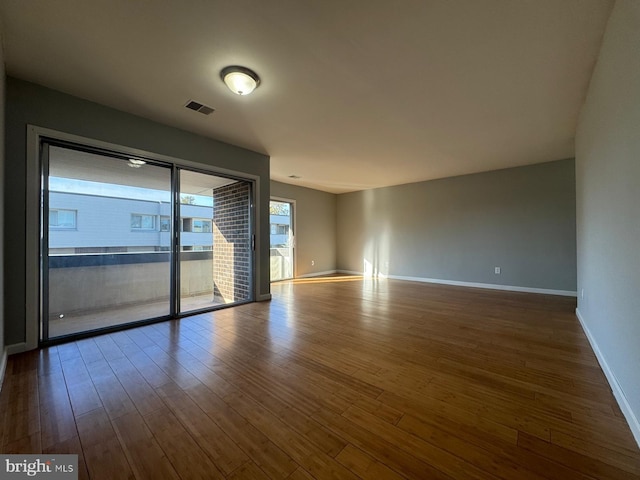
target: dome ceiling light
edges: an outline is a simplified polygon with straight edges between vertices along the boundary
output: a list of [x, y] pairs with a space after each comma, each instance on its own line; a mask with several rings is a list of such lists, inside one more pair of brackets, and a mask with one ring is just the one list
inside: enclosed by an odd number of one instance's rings
[[139, 168], [146, 163], [145, 161], [137, 159], [129, 159], [129, 167], [135, 168]]
[[246, 67], [238, 66], [230, 66], [223, 68], [220, 74], [223, 81], [232, 92], [238, 95], [249, 95], [253, 90], [259, 86], [260, 82], [259, 76], [254, 72]]

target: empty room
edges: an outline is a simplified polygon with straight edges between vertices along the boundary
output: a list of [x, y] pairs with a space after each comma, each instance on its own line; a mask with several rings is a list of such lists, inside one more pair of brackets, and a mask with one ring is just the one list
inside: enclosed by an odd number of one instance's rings
[[0, 478], [133, 479], [640, 479], [640, 2], [633, 0], [550, 0], [262, 1], [0, 0]]

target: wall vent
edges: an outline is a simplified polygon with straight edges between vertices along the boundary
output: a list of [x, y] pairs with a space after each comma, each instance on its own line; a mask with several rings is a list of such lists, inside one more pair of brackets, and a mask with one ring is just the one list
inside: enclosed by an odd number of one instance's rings
[[197, 102], [193, 100], [191, 100], [184, 106], [187, 108], [196, 111], [205, 115], [208, 115], [214, 112], [214, 109], [201, 103]]

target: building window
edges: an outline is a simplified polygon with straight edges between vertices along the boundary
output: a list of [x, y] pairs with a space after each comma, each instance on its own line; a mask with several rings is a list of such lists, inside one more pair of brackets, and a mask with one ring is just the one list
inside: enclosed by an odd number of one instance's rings
[[198, 233], [212, 233], [212, 221], [207, 219], [193, 219], [192, 231]]
[[181, 217], [181, 232], [206, 233], [212, 233], [212, 220], [208, 219]]
[[156, 219], [154, 215], [132, 214], [131, 217], [131, 229], [150, 230], [155, 230], [155, 221]]
[[289, 232], [289, 225], [281, 224], [271, 224], [270, 226], [271, 228], [271, 232], [269, 232], [273, 235], [287, 235]]
[[170, 217], [168, 216], [161, 216], [160, 219], [160, 231], [163, 232], [169, 232], [170, 230]]
[[51, 209], [49, 211], [49, 227], [59, 229], [75, 229], [76, 225], [77, 211], [75, 210]]

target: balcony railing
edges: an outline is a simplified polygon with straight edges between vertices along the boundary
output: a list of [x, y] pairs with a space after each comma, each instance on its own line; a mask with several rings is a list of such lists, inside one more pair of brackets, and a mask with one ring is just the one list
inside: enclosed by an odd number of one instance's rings
[[[67, 315], [71, 312], [84, 312], [100, 309], [162, 301], [169, 299], [170, 277], [170, 252], [150, 252], [148, 253], [132, 253], [57, 255], [49, 256], [49, 315]], [[209, 251], [194, 251], [180, 253], [180, 295], [185, 297], [209, 294], [213, 295], [213, 253]]]

